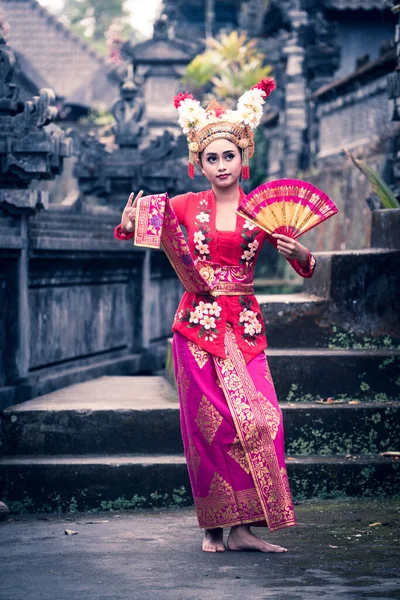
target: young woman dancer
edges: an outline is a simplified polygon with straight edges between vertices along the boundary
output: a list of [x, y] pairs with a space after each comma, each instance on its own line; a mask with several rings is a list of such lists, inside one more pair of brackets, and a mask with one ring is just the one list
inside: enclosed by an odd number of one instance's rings
[[[270, 236], [235, 212], [245, 195], [239, 185], [240, 176], [249, 177], [248, 160], [254, 152], [253, 130], [261, 119], [263, 102], [275, 86], [273, 80], [268, 78], [247, 92], [239, 99], [237, 111], [225, 110], [214, 101], [204, 110], [189, 94], [181, 94], [175, 99], [184, 132], [189, 136], [189, 174], [193, 176], [193, 167], [196, 163], [211, 185], [211, 190], [180, 195], [169, 201], [177, 219], [187, 229], [190, 252], [200, 273], [210, 284], [218, 280], [211, 294], [184, 293], [173, 322], [173, 357], [180, 404], [182, 438], [199, 525], [206, 530], [202, 548], [206, 552], [224, 552], [223, 528], [231, 528], [226, 542], [229, 550], [254, 550], [277, 553], [286, 552], [285, 548], [266, 542], [252, 533], [249, 525], [268, 526], [271, 531], [295, 525], [296, 521], [285, 465], [282, 417], [264, 351], [267, 345], [261, 312], [253, 291], [254, 266], [264, 241], [272, 243], [302, 277], [312, 277], [316, 259], [297, 241], [283, 235]], [[119, 239], [132, 239], [139, 193], [136, 198], [131, 194], [114, 234]]]

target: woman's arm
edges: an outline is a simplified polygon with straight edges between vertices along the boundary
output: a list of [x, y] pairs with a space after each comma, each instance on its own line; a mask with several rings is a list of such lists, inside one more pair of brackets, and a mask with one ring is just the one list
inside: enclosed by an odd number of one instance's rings
[[274, 241], [270, 240], [276, 247], [279, 253], [283, 255], [289, 262], [296, 272], [302, 277], [309, 278], [313, 276], [316, 262], [315, 258], [307, 248], [299, 243], [298, 241], [282, 234], [271, 234]]

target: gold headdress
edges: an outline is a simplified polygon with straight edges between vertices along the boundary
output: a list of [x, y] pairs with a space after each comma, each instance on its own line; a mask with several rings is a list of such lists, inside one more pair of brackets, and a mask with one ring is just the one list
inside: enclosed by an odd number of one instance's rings
[[179, 113], [179, 123], [187, 137], [189, 152], [188, 174], [192, 179], [194, 175], [194, 163], [199, 164], [199, 155], [209, 143], [219, 138], [227, 139], [236, 144], [242, 151], [242, 175], [245, 180], [250, 178], [249, 159], [254, 155], [254, 136], [253, 131], [259, 124], [261, 120], [265, 98], [269, 96], [276, 87], [273, 78], [267, 78], [258, 83], [240, 97], [238, 101], [236, 110], [225, 109], [215, 100], [211, 101], [206, 109], [202, 108], [200, 104], [191, 94], [181, 93], [174, 97], [174, 104]]

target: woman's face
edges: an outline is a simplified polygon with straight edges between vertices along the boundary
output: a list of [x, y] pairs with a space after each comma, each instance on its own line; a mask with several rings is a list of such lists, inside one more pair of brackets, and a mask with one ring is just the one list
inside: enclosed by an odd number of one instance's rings
[[210, 143], [202, 152], [201, 163], [203, 175], [205, 175], [213, 186], [220, 188], [226, 188], [236, 184], [240, 178], [242, 164], [241, 153], [238, 147], [231, 141], [224, 139], [219, 139]]

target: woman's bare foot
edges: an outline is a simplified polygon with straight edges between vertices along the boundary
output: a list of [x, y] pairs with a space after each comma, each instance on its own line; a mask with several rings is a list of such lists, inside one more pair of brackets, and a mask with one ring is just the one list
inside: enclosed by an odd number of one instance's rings
[[248, 525], [239, 525], [231, 528], [227, 542], [227, 549], [234, 551], [249, 551], [253, 550], [268, 553], [282, 553], [287, 552], [287, 549], [276, 545], [270, 544], [259, 538], [252, 533]]
[[225, 547], [223, 541], [223, 528], [216, 528], [214, 529], [205, 529], [205, 537], [203, 541], [202, 548], [203, 552], [225, 552]]

